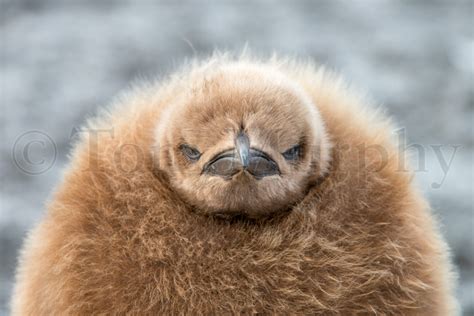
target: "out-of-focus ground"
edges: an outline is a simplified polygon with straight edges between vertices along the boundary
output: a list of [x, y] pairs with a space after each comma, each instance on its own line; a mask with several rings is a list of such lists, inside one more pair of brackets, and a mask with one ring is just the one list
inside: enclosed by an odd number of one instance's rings
[[[246, 43], [258, 54], [276, 52], [311, 58], [341, 72], [357, 87], [368, 92], [378, 102], [383, 104], [399, 125], [405, 128], [409, 143], [420, 144], [425, 152], [425, 166], [416, 163], [418, 180], [442, 223], [442, 230], [451, 248], [455, 264], [460, 273], [458, 295], [466, 315], [474, 314], [473, 151], [473, 52], [474, 48], [472, 2], [446, 1], [439, 2], [417, 1], [351, 1], [221, 2], [125, 1], [70, 1], [0, 0], [0, 101], [1, 151], [0, 274], [0, 314], [7, 314], [18, 252], [25, 234], [42, 217], [45, 201], [60, 178], [71, 144], [70, 133], [132, 81], [141, 77], [160, 77], [175, 68], [186, 58], [208, 54], [215, 48], [239, 51]], [[14, 145], [24, 132], [39, 130], [50, 136], [57, 146], [57, 160], [48, 171], [35, 176], [25, 173], [13, 161]], [[459, 146], [453, 158], [454, 146]]]

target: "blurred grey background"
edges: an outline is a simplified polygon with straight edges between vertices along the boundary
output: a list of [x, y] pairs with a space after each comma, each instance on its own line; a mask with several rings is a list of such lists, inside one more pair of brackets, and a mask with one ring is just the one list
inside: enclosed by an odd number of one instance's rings
[[[474, 48], [472, 2], [436, 1], [290, 1], [191, 2], [171, 1], [92, 1], [0, 0], [0, 75], [1, 103], [0, 124], [2, 131], [1, 151], [0, 274], [0, 314], [7, 314], [18, 252], [25, 234], [42, 217], [45, 201], [59, 180], [71, 146], [71, 132], [132, 81], [142, 77], [161, 77], [177, 67], [185, 58], [208, 55], [214, 48], [240, 51], [246, 42], [257, 54], [279, 53], [311, 58], [340, 72], [357, 87], [367, 92], [378, 102], [383, 104], [406, 133], [408, 144], [419, 144], [425, 153], [424, 165], [417, 163], [417, 180], [429, 199], [442, 224], [442, 229], [452, 249], [453, 259], [460, 274], [458, 296], [466, 315], [474, 315], [473, 152], [473, 52]], [[32, 161], [21, 161], [21, 150], [36, 137], [45, 142], [31, 147]], [[57, 158], [51, 143], [56, 145]], [[441, 163], [442, 156], [449, 167]]]

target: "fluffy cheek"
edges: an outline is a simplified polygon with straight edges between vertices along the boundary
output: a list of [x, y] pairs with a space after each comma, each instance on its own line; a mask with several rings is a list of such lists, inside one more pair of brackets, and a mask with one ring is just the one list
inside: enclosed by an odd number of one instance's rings
[[[188, 176], [173, 180], [173, 186], [176, 190], [184, 199], [189, 204], [204, 212], [209, 212], [211, 207], [215, 204], [218, 199], [215, 195], [215, 191], [219, 190], [219, 186], [215, 182], [211, 181], [202, 181], [201, 176], [191, 177]], [[220, 189], [222, 190], [222, 185]]]

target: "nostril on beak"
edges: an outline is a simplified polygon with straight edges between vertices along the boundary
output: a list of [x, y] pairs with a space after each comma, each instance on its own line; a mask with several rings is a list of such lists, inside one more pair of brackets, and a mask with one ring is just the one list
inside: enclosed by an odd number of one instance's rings
[[245, 170], [249, 165], [249, 160], [250, 144], [248, 136], [243, 132], [241, 130], [237, 136], [235, 140], [235, 145], [238, 156], [242, 166]]

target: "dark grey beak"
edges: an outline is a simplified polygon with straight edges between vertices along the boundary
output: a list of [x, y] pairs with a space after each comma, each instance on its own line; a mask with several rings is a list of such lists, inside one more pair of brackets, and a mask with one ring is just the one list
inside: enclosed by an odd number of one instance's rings
[[276, 162], [267, 154], [265, 152], [250, 148], [250, 142], [248, 136], [244, 133], [240, 131], [235, 140], [235, 149], [230, 150], [220, 153], [210, 160], [203, 168], [203, 172], [211, 175], [220, 176], [229, 179], [234, 175], [242, 171], [247, 172], [258, 179], [268, 176], [275, 175], [279, 175], [280, 171]]
[[250, 153], [250, 142], [247, 135], [245, 133], [241, 132], [240, 132], [235, 141], [236, 150], [242, 166], [245, 170], [249, 165]]

